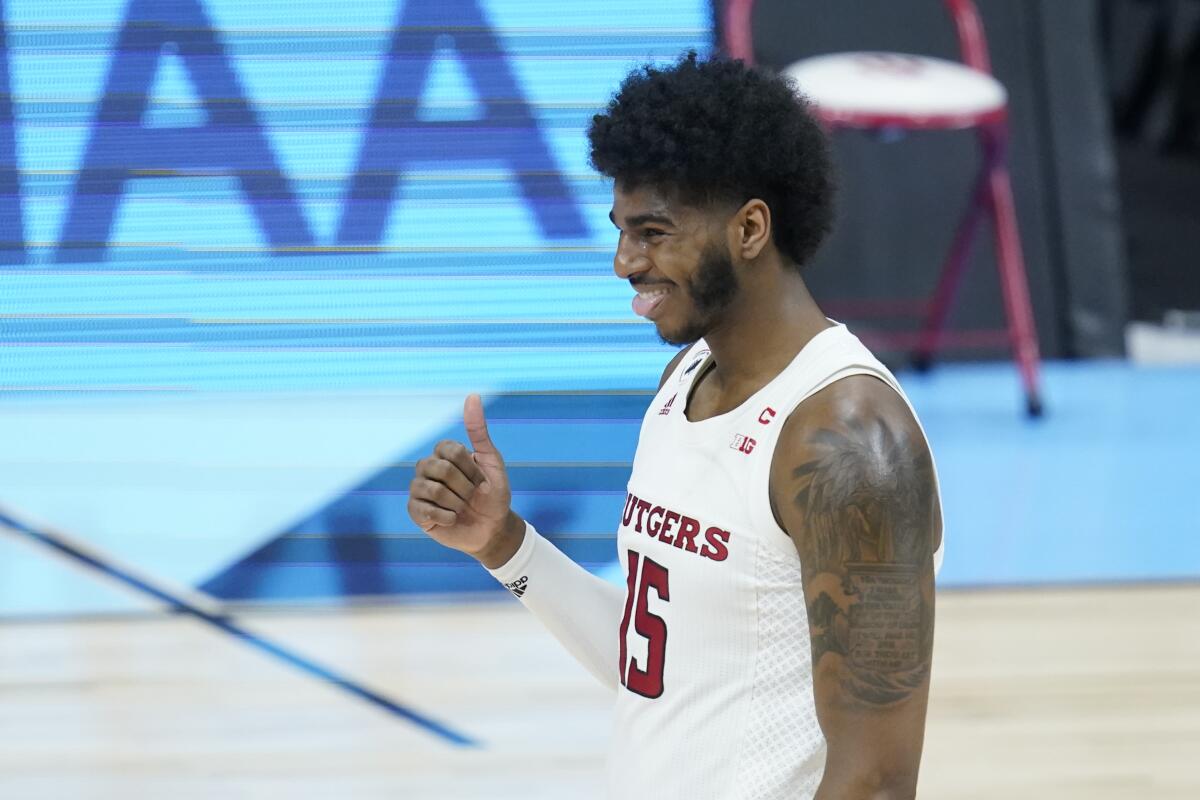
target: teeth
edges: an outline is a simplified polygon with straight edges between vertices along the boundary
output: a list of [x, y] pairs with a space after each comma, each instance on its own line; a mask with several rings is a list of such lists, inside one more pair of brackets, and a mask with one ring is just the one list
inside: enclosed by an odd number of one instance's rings
[[657, 290], [645, 291], [638, 291], [638, 296], [645, 300], [649, 300], [666, 294], [668, 290], [662, 289]]

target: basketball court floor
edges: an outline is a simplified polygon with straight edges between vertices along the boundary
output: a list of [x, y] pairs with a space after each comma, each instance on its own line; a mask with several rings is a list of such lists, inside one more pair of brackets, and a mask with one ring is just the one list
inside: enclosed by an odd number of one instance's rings
[[[180, 617], [9, 622], [0, 629], [0, 797], [15, 799], [123, 800], [127, 798], [323, 800], [327, 798], [519, 800], [603, 797], [603, 761], [609, 723], [609, 694], [574, 664], [514, 601], [243, 615], [242, 621], [473, 737], [475, 746], [457, 746]], [[1192, 584], [1107, 588], [946, 591], [939, 597], [937, 645], [920, 798], [1054, 798], [1058, 800], [1189, 800], [1200, 795], [1196, 757], [1200, 750], [1200, 588]]]

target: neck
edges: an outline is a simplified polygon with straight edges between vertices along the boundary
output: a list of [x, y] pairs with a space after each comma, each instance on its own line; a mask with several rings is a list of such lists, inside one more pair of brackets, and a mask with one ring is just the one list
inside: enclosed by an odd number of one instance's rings
[[714, 364], [709, 378], [717, 392], [735, 402], [749, 396], [779, 374], [814, 336], [831, 325], [812, 297], [798, 271], [786, 266], [762, 265], [754, 268], [763, 274], [753, 276], [757, 280], [745, 282], [737, 298], [719, 323], [706, 333], [704, 338], [712, 354]]

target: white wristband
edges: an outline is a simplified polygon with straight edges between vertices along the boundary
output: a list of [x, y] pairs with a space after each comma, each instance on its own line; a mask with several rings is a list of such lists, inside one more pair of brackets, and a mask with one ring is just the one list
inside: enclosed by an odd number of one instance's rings
[[530, 523], [526, 522], [525, 530], [522, 542], [518, 549], [510, 559], [502, 565], [494, 569], [488, 569], [490, 573], [518, 598], [523, 597], [528, 579], [526, 572], [533, 558], [534, 551], [542, 537]]
[[511, 592], [583, 666], [605, 685], [615, 689], [618, 677], [618, 631], [624, 603], [624, 590], [589, 573], [538, 533], [532, 525], [526, 523], [525, 536], [517, 551], [508, 562], [489, 572]]

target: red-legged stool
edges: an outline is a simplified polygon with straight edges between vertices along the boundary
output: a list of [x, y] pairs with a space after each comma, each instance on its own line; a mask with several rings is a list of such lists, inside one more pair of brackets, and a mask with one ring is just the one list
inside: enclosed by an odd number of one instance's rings
[[[1039, 352], [1006, 158], [1008, 102], [1005, 87], [993, 77], [980, 18], [972, 0], [943, 0], [955, 24], [963, 62], [898, 53], [848, 52], [803, 59], [784, 70], [813, 104], [816, 115], [828, 128], [885, 131], [975, 130], [981, 145], [982, 164], [970, 202], [956, 230], [931, 300], [919, 304], [924, 321], [917, 335], [883, 335], [884, 339], [912, 344], [914, 365], [927, 370], [936, 351], [957, 344], [987, 343], [998, 333], [1010, 346], [1022, 378], [1028, 414], [1039, 417], [1043, 409], [1038, 385]], [[1007, 325], [1005, 331], [973, 331], [947, 332], [944, 327], [983, 217], [990, 215]], [[753, 45], [750, 22], [755, 0], [727, 0], [725, 23], [726, 52], [731, 56], [753, 64]]]

